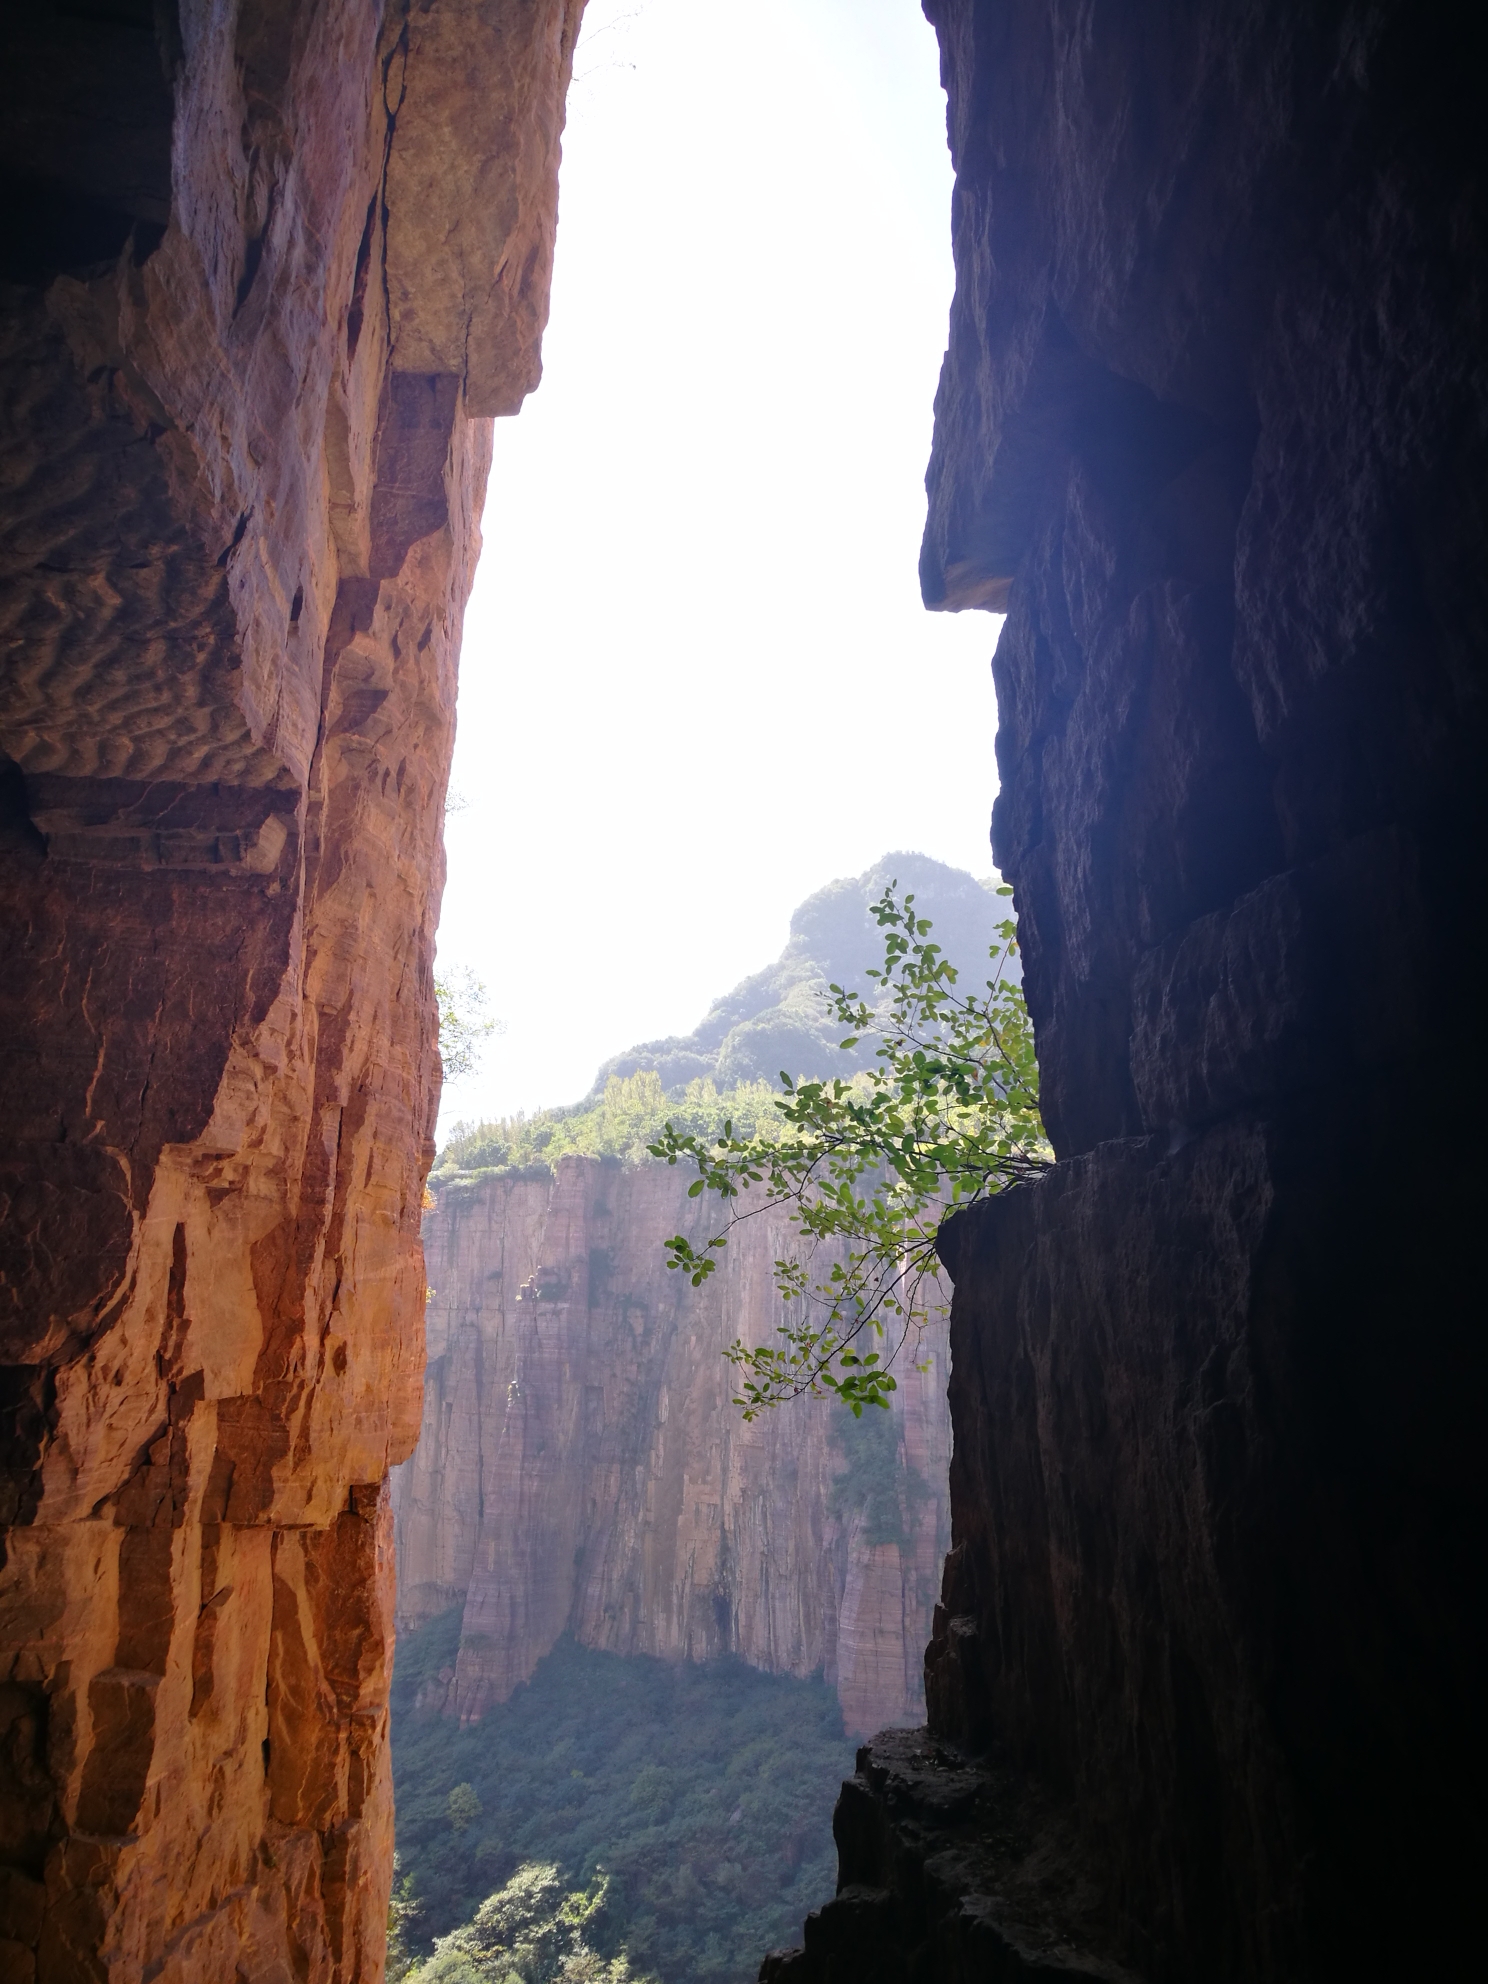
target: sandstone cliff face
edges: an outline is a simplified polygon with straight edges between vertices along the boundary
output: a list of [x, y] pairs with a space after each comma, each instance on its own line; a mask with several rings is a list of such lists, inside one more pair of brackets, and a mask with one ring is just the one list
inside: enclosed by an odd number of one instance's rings
[[944, 1324], [925, 1333], [918, 1372], [905, 1364], [889, 1425], [853, 1425], [839, 1407], [809, 1400], [746, 1425], [730, 1402], [733, 1370], [720, 1353], [733, 1339], [766, 1340], [779, 1308], [771, 1264], [789, 1242], [785, 1216], [761, 1216], [735, 1231], [716, 1275], [698, 1291], [665, 1268], [662, 1239], [681, 1230], [702, 1243], [710, 1208], [688, 1198], [683, 1170], [568, 1156], [554, 1175], [444, 1182], [424, 1228], [431, 1298], [424, 1425], [416, 1455], [394, 1474], [400, 1618], [411, 1624], [463, 1602], [461, 1651], [438, 1706], [467, 1720], [511, 1694], [566, 1629], [585, 1644], [613, 1652], [697, 1660], [728, 1651], [765, 1670], [805, 1676], [821, 1668], [837, 1686], [848, 1730], [859, 1734], [923, 1714], [921, 1662], [947, 1539], [945, 1481], [949, 1455]]
[[0, 626], [0, 908], [5, 1148], [0, 1155], [4, 1554], [0, 1583], [0, 1975], [18, 1979], [380, 1978], [392, 1849], [386, 1699], [392, 1630], [391, 1522], [384, 1477], [417, 1435], [424, 1280], [417, 1227], [438, 1085], [430, 975], [461, 612], [472, 574], [492, 412], [512, 412], [535, 381], [556, 208], [557, 136], [581, 0], [182, 6], [37, 11], [17, 32], [17, 107], [0, 145], [9, 220], [0, 251]]
[[1015, 889], [1050, 1128], [1062, 1162], [1044, 1182], [951, 1222], [955, 1541], [926, 1670], [931, 1730], [915, 1756], [869, 1754], [838, 1818], [846, 1889], [778, 1977], [982, 1977], [1000, 1936], [1009, 1975], [1075, 1960], [1016, 1931], [1036, 1879], [991, 1851], [1003, 1767], [1065, 1809], [1069, 1831], [1044, 1870], [1089, 1974], [1122, 1957], [1157, 1979], [1285, 1979], [1452, 1973], [1475, 1957], [1482, 1819], [1485, 1513], [1480, 1014], [1484, 946], [1485, 236], [1481, 65], [1462, 65], [1444, 10], [1352, 6], [1086, 10], [1045, 0], [931, 0], [949, 89], [958, 287], [938, 407], [923, 578], [931, 605], [1008, 604], [996, 665], [1000, 714], [994, 855]]

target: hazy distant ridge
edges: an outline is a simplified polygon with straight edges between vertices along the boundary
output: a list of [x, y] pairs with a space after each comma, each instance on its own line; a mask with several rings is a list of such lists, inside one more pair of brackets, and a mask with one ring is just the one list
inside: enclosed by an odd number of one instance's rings
[[884, 939], [868, 909], [891, 881], [915, 895], [917, 912], [933, 919], [935, 940], [974, 986], [985, 979], [985, 960], [997, 926], [1009, 913], [1006, 901], [993, 893], [995, 884], [917, 853], [889, 853], [861, 876], [836, 880], [811, 895], [792, 915], [789, 941], [778, 959], [715, 1002], [694, 1032], [641, 1043], [608, 1060], [599, 1070], [589, 1101], [601, 1095], [609, 1078], [654, 1070], [669, 1093], [700, 1077], [712, 1079], [721, 1090], [754, 1079], [774, 1082], [780, 1071], [821, 1076], [872, 1064], [873, 1043], [845, 1056], [838, 1048], [841, 1029], [827, 1021], [821, 994], [829, 982], [869, 989], [866, 969], [881, 962]]

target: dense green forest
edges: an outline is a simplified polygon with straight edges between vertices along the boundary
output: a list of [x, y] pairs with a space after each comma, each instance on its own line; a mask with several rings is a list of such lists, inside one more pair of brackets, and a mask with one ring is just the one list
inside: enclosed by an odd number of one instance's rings
[[[829, 1821], [838, 1785], [854, 1764], [834, 1692], [823, 1682], [765, 1675], [729, 1658], [699, 1666], [603, 1654], [563, 1639], [512, 1699], [469, 1727], [413, 1707], [421, 1687], [456, 1659], [461, 1617], [458, 1609], [399, 1639], [393, 1691], [393, 1759], [397, 1801], [399, 1973], [437, 1984], [530, 1984], [551, 1975], [638, 1984], [751, 1984], [765, 1949], [797, 1941], [804, 1916], [833, 1893], [836, 1865]], [[478, 1915], [486, 1917], [429, 1960], [432, 1945]]]
[[610, 1157], [632, 1162], [646, 1162], [648, 1144], [656, 1140], [668, 1121], [700, 1137], [716, 1137], [730, 1120], [741, 1135], [752, 1135], [778, 1121], [779, 1086], [761, 1081], [738, 1084], [721, 1092], [711, 1079], [696, 1079], [669, 1097], [655, 1071], [644, 1071], [624, 1077], [611, 1077], [596, 1100], [477, 1125], [456, 1124], [429, 1179], [435, 1192], [484, 1176], [549, 1170], [565, 1155]]

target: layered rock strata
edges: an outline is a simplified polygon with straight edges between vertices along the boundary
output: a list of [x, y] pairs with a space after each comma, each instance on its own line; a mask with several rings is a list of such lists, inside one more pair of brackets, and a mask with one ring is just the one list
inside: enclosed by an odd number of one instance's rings
[[948, 1536], [945, 1324], [931, 1325], [902, 1366], [891, 1415], [860, 1426], [831, 1404], [806, 1402], [746, 1424], [731, 1401], [735, 1381], [725, 1345], [768, 1340], [781, 1313], [772, 1264], [792, 1243], [784, 1215], [760, 1214], [736, 1229], [716, 1274], [698, 1291], [666, 1268], [662, 1240], [681, 1230], [702, 1247], [717, 1209], [689, 1198], [683, 1169], [568, 1156], [551, 1176], [441, 1177], [424, 1236], [431, 1292], [424, 1425], [416, 1455], [394, 1473], [400, 1620], [413, 1625], [458, 1603], [464, 1606], [459, 1658], [426, 1705], [470, 1721], [525, 1680], [564, 1630], [601, 1650], [682, 1660], [731, 1653], [764, 1670], [805, 1676], [820, 1670], [835, 1684], [852, 1734], [923, 1716], [922, 1659]]
[[7, 221], [0, 242], [0, 796], [4, 1154], [0, 1156], [4, 1558], [0, 1581], [0, 1974], [22, 1981], [380, 1978], [392, 1853], [386, 1703], [393, 1606], [387, 1470], [418, 1432], [424, 1282], [418, 1222], [438, 1085], [430, 969], [458, 645], [495, 413], [512, 413], [536, 380], [556, 211], [558, 136], [581, 0], [445, 0], [156, 6], [36, 7], [11, 32], [16, 98], [0, 141]]
[[[949, 95], [957, 290], [939, 398], [922, 581], [931, 606], [1002, 605], [995, 858], [1014, 885], [1056, 1167], [1045, 1181], [951, 1223], [954, 1544], [927, 1664], [928, 1751], [990, 1758], [1064, 1815], [1093, 1887], [1080, 1918], [1103, 1951], [1153, 1979], [1274, 1980], [1457, 1973], [1476, 1955], [1484, 1821], [1485, 1515], [1480, 1002], [1484, 941], [1488, 407], [1482, 74], [1439, 8], [1070, 8], [1051, 0], [931, 0]], [[852, 1968], [852, 1908], [826, 1912], [788, 1975], [942, 1978], [921, 1932], [928, 1915], [998, 1912], [999, 1870], [936, 1847], [917, 1794], [869, 1767], [843, 1811], [874, 1805], [878, 1857], [845, 1847], [843, 1875], [877, 1924], [874, 1969]], [[940, 1898], [904, 1909], [921, 1877]], [[978, 1975], [1028, 1974], [991, 1956]]]

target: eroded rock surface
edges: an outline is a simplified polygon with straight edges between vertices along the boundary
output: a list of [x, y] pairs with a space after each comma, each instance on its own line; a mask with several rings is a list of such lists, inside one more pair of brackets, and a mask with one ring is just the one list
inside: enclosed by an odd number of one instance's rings
[[[418, 1220], [438, 1087], [430, 975], [461, 612], [472, 574], [492, 412], [511, 412], [535, 380], [555, 219], [558, 133], [581, 0], [135, 6], [34, 10], [13, 41], [15, 108], [0, 139], [7, 222], [0, 248], [0, 883], [4, 1149], [0, 1161], [4, 1565], [0, 1578], [0, 1970], [19, 1981], [380, 1978], [392, 1850], [386, 1702], [393, 1607], [388, 1471], [418, 1432], [424, 1282]], [[483, 173], [478, 190], [437, 168], [454, 130]]]
[[[1082, 6], [1047, 0], [931, 0], [949, 93], [957, 292], [939, 397], [922, 580], [931, 606], [1007, 605], [995, 666], [1000, 716], [994, 855], [1015, 891], [1056, 1167], [1044, 1181], [951, 1222], [954, 1547], [927, 1667], [930, 1744], [1008, 1770], [1065, 1818], [1085, 1860], [1096, 1946], [1153, 1979], [1285, 1980], [1455, 1973], [1475, 1966], [1484, 1825], [1485, 1512], [1482, 1065], [1487, 429], [1483, 74], [1438, 8]], [[902, 1900], [936, 1852], [870, 1769], [848, 1801], [871, 1799], [886, 1844], [874, 1868], [844, 1849], [844, 1875], [877, 1925], [873, 1972], [853, 1970], [850, 1912], [825, 1911], [789, 1976], [945, 1977]], [[990, 1909], [996, 1869], [968, 1864], [950, 1882], [961, 1910]]]
[[760, 1971], [761, 1984], [901, 1984], [907, 1976], [939, 1984], [1002, 1984], [1002, 1979], [1099, 1980], [1099, 1984], [1136, 1984], [1132, 1974], [1102, 1952], [1110, 1937], [1099, 1883], [1094, 1879], [1071, 1815], [1001, 1761], [969, 1759], [921, 1729], [886, 1731], [858, 1751], [854, 1777], [845, 1783], [833, 1818], [840, 1870], [837, 1896], [806, 1919], [804, 1947], [767, 1956]]
[[760, 1215], [736, 1229], [716, 1274], [698, 1291], [666, 1268], [662, 1240], [681, 1230], [702, 1246], [718, 1209], [688, 1198], [684, 1169], [568, 1156], [552, 1177], [439, 1178], [439, 1203], [424, 1227], [430, 1299], [424, 1425], [416, 1455], [394, 1473], [400, 1619], [412, 1624], [463, 1603], [461, 1652], [438, 1707], [467, 1721], [512, 1693], [566, 1629], [596, 1649], [677, 1659], [732, 1653], [767, 1671], [805, 1676], [821, 1669], [837, 1687], [850, 1734], [922, 1718], [922, 1660], [948, 1537], [945, 1481], [949, 1457], [945, 1324], [929, 1326], [919, 1344], [920, 1371], [903, 1359], [892, 1414], [859, 1426], [832, 1403], [805, 1401], [746, 1425], [731, 1402], [735, 1374], [721, 1353], [732, 1340], [766, 1341], [780, 1312], [772, 1264], [793, 1240], [784, 1215]]

